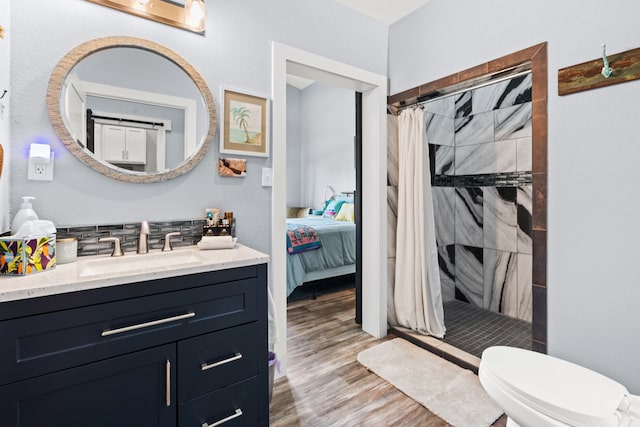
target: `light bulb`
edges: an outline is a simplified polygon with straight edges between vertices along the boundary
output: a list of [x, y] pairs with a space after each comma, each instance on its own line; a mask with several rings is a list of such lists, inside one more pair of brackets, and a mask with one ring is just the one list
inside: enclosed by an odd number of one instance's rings
[[191, 4], [190, 11], [189, 10], [190, 21], [195, 25], [199, 23], [203, 20], [205, 12], [204, 11], [204, 5], [198, 0], [193, 0]]

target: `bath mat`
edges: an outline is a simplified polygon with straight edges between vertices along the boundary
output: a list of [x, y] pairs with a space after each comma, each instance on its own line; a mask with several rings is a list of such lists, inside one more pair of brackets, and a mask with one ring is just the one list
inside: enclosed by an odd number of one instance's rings
[[357, 355], [357, 361], [382, 378], [450, 424], [457, 427], [488, 427], [504, 413], [485, 392], [475, 374], [429, 352], [403, 339], [396, 338], [363, 351]]

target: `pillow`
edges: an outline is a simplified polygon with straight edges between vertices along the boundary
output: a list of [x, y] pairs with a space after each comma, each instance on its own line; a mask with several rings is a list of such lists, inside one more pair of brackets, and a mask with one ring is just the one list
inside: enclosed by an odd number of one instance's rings
[[355, 220], [354, 209], [354, 204], [352, 203], [344, 203], [341, 207], [338, 213], [334, 218], [335, 220], [344, 221], [354, 222]]
[[331, 200], [327, 205], [324, 211], [323, 216], [323, 217], [328, 218], [332, 218], [334, 217], [336, 213], [338, 213], [341, 207], [345, 202], [341, 200]]
[[312, 212], [309, 208], [303, 207], [287, 207], [287, 218], [304, 218], [311, 214], [312, 214]]

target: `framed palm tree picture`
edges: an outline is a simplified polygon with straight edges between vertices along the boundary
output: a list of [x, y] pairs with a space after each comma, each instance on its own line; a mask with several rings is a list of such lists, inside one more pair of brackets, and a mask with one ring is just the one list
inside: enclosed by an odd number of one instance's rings
[[269, 112], [269, 102], [267, 97], [234, 90], [222, 86], [221, 94], [223, 117], [221, 121], [220, 153], [265, 157], [269, 156], [268, 146], [269, 136], [268, 132]]

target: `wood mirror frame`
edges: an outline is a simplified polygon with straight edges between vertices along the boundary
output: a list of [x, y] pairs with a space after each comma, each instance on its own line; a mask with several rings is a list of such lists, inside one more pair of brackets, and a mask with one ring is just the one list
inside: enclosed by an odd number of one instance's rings
[[[61, 59], [52, 72], [47, 93], [47, 108], [52, 125], [57, 135], [71, 153], [77, 158], [96, 171], [104, 175], [121, 181], [135, 183], [146, 183], [162, 181], [174, 178], [185, 173], [193, 168], [204, 156], [211, 146], [217, 125], [215, 105], [210, 91], [205, 81], [198, 71], [183, 58], [168, 48], [148, 40], [130, 37], [106, 37], [88, 41], [74, 48]], [[188, 75], [200, 92], [205, 102], [208, 113], [209, 127], [199, 148], [191, 158], [187, 159], [174, 169], [155, 173], [141, 173], [110, 166], [89, 155], [73, 138], [65, 125], [60, 108], [60, 100], [62, 87], [69, 72], [80, 61], [90, 55], [103, 50], [118, 47], [125, 47], [142, 49], [159, 55], [174, 63]]]

